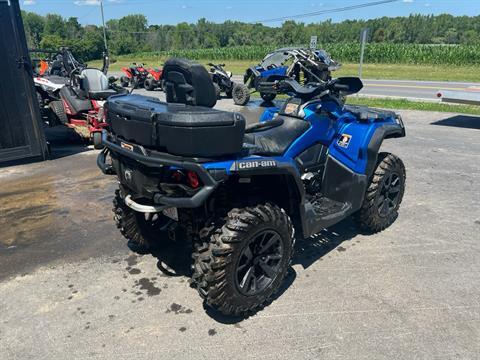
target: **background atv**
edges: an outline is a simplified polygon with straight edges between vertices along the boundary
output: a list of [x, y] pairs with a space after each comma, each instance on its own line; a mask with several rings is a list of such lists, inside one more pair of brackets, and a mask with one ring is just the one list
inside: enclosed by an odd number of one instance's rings
[[150, 73], [145, 69], [144, 64], [140, 64], [132, 63], [132, 66], [128, 67], [122, 67], [121, 71], [125, 74], [120, 79], [121, 84], [123, 88], [124, 87], [133, 86], [133, 85], [143, 87], [146, 80]]
[[289, 78], [303, 84], [326, 81], [330, 80], [332, 71], [339, 69], [340, 65], [331, 59], [328, 53], [323, 50], [314, 50], [298, 48], [282, 48], [266, 56], [259, 65], [249, 68], [244, 75], [244, 83], [250, 88], [260, 92], [262, 99], [267, 102], [273, 101], [278, 93], [277, 89], [261, 90], [262, 84]]
[[210, 72], [217, 97], [220, 98], [222, 92], [224, 92], [228, 98], [233, 98], [235, 104], [244, 106], [249, 103], [250, 97], [250, 92], [247, 86], [243, 84], [236, 83], [231, 80], [232, 77], [232, 73], [224, 70], [225, 64], [217, 64], [209, 63], [208, 66], [210, 66]]
[[151, 91], [153, 91], [158, 88], [162, 90], [163, 90], [163, 70], [158, 68], [149, 68], [148, 70], [147, 68], [148, 75], [144, 82], [144, 86], [146, 90]]
[[[298, 236], [307, 238], [353, 214], [365, 231], [378, 232], [390, 226], [397, 217], [405, 186], [405, 169], [401, 160], [393, 154], [378, 152], [384, 139], [406, 136], [401, 118], [396, 113], [359, 107], [344, 108], [337, 97], [357, 92], [364, 86], [358, 78], [345, 78], [302, 86], [291, 79], [275, 84], [281, 91], [292, 95], [274, 117], [266, 116], [263, 122], [248, 126], [242, 114], [208, 109], [216, 104], [216, 93], [209, 75], [201, 65], [178, 59], [171, 59], [164, 66], [168, 104], [152, 98], [135, 95], [116, 96], [108, 101], [109, 132], [104, 132], [103, 139], [106, 148], [98, 157], [98, 165], [105, 174], [116, 174], [120, 185], [114, 200], [115, 221], [122, 234], [139, 248], [147, 249], [169, 239], [173, 228], [180, 228], [194, 247], [192, 281], [207, 304], [226, 314], [249, 315], [267, 305], [281, 286], [289, 268], [294, 248], [294, 228]], [[105, 162], [109, 153], [112, 163]]]

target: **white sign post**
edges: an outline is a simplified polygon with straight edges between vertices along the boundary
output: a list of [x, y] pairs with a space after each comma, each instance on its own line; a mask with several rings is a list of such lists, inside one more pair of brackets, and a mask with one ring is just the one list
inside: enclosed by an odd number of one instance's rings
[[317, 45], [318, 37], [316, 36], [311, 36], [310, 44], [310, 48], [311, 50], [315, 50], [317, 49]]
[[364, 28], [363, 30], [362, 28], [360, 40], [361, 40], [361, 51], [359, 69], [359, 78], [362, 78], [363, 68], [364, 57], [365, 49], [366, 44], [368, 40], [368, 36], [369, 30], [368, 28]]

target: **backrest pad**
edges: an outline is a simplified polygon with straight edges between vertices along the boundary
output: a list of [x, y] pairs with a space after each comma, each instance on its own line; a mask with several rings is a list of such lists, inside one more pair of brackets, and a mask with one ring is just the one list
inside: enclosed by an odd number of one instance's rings
[[180, 103], [188, 105], [211, 107], [215, 106], [217, 99], [216, 94], [212, 80], [208, 72], [202, 65], [192, 61], [179, 58], [172, 58], [167, 61], [163, 69], [164, 73], [165, 85], [167, 97], [167, 102], [172, 103]]

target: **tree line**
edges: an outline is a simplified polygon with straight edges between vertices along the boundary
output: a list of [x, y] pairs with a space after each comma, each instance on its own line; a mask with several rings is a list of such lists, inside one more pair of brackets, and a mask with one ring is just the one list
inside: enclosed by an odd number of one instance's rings
[[[265, 45], [282, 46], [308, 44], [311, 36], [316, 34], [319, 44], [358, 42], [361, 29], [370, 28], [370, 41], [377, 43], [420, 44], [449, 44], [480, 45], [480, 16], [466, 16], [456, 17], [448, 14], [438, 15], [412, 15], [408, 17], [380, 18], [368, 20], [347, 20], [336, 24], [330, 20], [308, 24], [292, 21], [286, 21], [279, 27], [270, 27], [259, 23], [254, 24], [232, 21], [226, 21], [222, 23], [214, 23], [201, 18], [195, 25], [184, 22], [176, 25], [149, 25], [146, 16], [139, 14], [134, 14], [117, 19], [109, 20], [106, 25], [108, 42], [110, 53], [114, 55], [123, 55], [132, 53], [189, 49], [205, 49], [257, 45]], [[31, 12], [22, 12], [27, 39], [30, 47], [49, 49], [56, 49], [62, 46], [68, 46], [74, 51], [77, 57], [85, 61], [100, 58], [104, 49], [103, 42], [102, 28], [94, 25], [81, 25], [76, 17], [64, 18], [56, 14], [39, 15]]]

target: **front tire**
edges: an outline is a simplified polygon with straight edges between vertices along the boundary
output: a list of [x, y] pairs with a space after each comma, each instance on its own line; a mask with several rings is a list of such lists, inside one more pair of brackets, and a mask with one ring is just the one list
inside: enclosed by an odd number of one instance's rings
[[389, 153], [380, 153], [378, 159], [376, 168], [365, 195], [365, 198], [361, 208], [357, 213], [355, 217], [361, 229], [370, 233], [376, 233], [382, 231], [394, 223], [398, 216], [398, 211], [404, 195], [406, 179], [406, 172], [405, 167], [401, 159], [394, 155]]
[[268, 103], [272, 102], [276, 97], [276, 94], [272, 93], [260, 93], [261, 96], [264, 101]]
[[236, 105], [244, 106], [247, 105], [250, 100], [250, 92], [247, 86], [243, 84], [237, 83], [233, 85], [232, 93], [232, 97]]
[[103, 149], [104, 147], [102, 140], [102, 133], [97, 131], [92, 134], [92, 137], [94, 149], [99, 150]]
[[130, 248], [134, 251], [142, 254], [150, 252], [155, 245], [168, 240], [169, 236], [167, 228], [172, 221], [161, 214], [146, 214], [137, 212], [128, 207], [125, 203], [121, 191], [116, 189], [113, 204], [114, 219], [117, 227], [123, 236], [128, 240]]
[[247, 316], [261, 309], [269, 303], [274, 295], [279, 289], [288, 271], [293, 254], [294, 242], [294, 231], [290, 219], [284, 210], [273, 204], [268, 203], [264, 205], [231, 210], [225, 220], [223, 226], [218, 226], [210, 232], [204, 243], [197, 245], [196, 250], [193, 256], [194, 260], [192, 281], [199, 293], [205, 300], [208, 305], [227, 315]]

